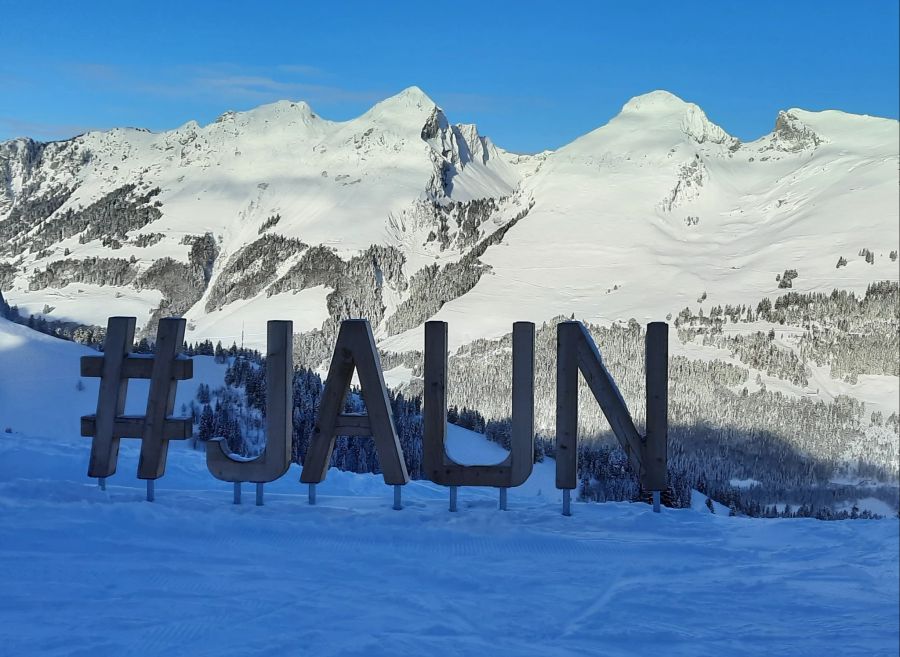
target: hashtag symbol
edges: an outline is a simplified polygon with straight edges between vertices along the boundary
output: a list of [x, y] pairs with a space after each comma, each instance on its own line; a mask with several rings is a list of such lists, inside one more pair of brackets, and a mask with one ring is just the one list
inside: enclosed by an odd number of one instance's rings
[[[131, 354], [136, 322], [135, 317], [110, 317], [108, 323], [103, 355], [81, 357], [81, 377], [100, 377], [100, 384], [96, 414], [81, 417], [81, 436], [93, 437], [88, 476], [103, 479], [115, 473], [120, 438], [137, 438], [142, 441], [138, 471], [138, 479], [154, 480], [164, 475], [169, 440], [189, 439], [192, 434], [192, 418], [173, 418], [177, 381], [193, 378], [193, 361], [187, 358], [179, 358], [185, 330], [185, 319], [167, 318], [159, 321], [155, 351], [153, 355]], [[149, 379], [150, 383], [145, 416], [124, 415], [129, 379]]]

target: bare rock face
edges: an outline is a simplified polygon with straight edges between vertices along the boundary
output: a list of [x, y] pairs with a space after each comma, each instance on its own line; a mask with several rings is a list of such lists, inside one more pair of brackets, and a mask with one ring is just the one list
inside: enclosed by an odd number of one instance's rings
[[11, 141], [0, 143], [0, 216], [6, 214], [29, 181], [35, 169], [39, 166], [45, 145], [30, 139], [16, 139]]
[[740, 145], [740, 141], [730, 135], [723, 129], [709, 120], [704, 112], [697, 105], [689, 104], [684, 112], [681, 122], [681, 129], [684, 134], [691, 138], [699, 144], [709, 143], [725, 145], [735, 151]]
[[781, 111], [776, 119], [775, 128], [770, 141], [773, 149], [785, 152], [799, 152], [805, 150], [813, 150], [823, 143], [824, 139], [807, 126], [796, 116], [788, 111]]
[[435, 201], [444, 202], [452, 199], [456, 177], [463, 173], [469, 164], [476, 163], [486, 168], [493, 159], [499, 164], [503, 163], [496, 148], [488, 138], [479, 134], [477, 126], [470, 124], [451, 124], [442, 110], [435, 106], [421, 131], [421, 137], [430, 147], [430, 154], [434, 167], [434, 174], [428, 186], [428, 192]]
[[697, 154], [694, 159], [680, 166], [674, 187], [660, 203], [659, 207], [666, 212], [670, 212], [678, 206], [696, 199], [700, 196], [701, 189], [708, 178], [708, 171], [706, 166]]

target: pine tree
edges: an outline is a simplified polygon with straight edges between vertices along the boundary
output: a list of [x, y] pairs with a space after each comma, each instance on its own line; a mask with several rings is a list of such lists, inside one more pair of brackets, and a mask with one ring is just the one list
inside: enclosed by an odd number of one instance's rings
[[214, 436], [215, 421], [212, 409], [208, 402], [204, 403], [200, 418], [198, 436], [201, 441], [206, 441]]

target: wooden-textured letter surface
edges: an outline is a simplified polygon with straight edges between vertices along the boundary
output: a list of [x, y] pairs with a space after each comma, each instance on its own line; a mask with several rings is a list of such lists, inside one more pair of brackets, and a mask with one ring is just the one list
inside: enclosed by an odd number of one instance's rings
[[108, 321], [103, 357], [83, 357], [81, 367], [84, 371], [86, 358], [99, 359], [101, 363], [99, 391], [94, 430], [89, 435], [93, 436], [89, 465], [88, 476], [100, 478], [110, 477], [115, 473], [119, 447], [119, 438], [114, 430], [116, 419], [123, 414], [127, 395], [128, 379], [123, 376], [123, 365], [133, 346], [136, 321], [135, 317], [111, 317]]
[[[370, 435], [374, 438], [376, 450], [385, 482], [392, 485], [408, 484], [409, 478], [393, 419], [380, 361], [369, 321], [361, 319], [351, 319], [342, 322], [322, 396], [315, 426], [301, 474], [301, 483], [319, 483], [325, 479], [336, 437], [340, 435]], [[342, 410], [350, 387], [354, 368], [358, 375], [368, 415], [343, 414]]]
[[510, 455], [501, 463], [494, 465], [462, 465], [452, 460], [446, 453], [448, 357], [448, 327], [446, 322], [432, 321], [425, 324], [425, 364], [423, 438], [423, 470], [426, 477], [437, 484], [451, 486], [474, 486], [515, 487], [525, 482], [532, 472], [534, 457], [533, 405], [534, 375], [534, 324], [527, 322], [516, 322], [513, 327], [512, 418]]
[[645, 469], [645, 479], [641, 482], [644, 490], [665, 490], [667, 486], [668, 370], [668, 325], [664, 322], [648, 323], [645, 344], [646, 378], [646, 426], [645, 457], [643, 461]]
[[665, 488], [666, 476], [666, 412], [667, 348], [664, 343], [667, 338], [667, 324], [655, 323], [648, 326], [647, 343], [647, 438], [642, 437], [635, 427], [626, 405], [614, 381], [604, 365], [599, 350], [582, 322], [569, 321], [557, 325], [557, 404], [556, 431], [557, 435], [556, 474], [556, 487], [562, 489], [575, 489], [577, 484], [578, 377], [581, 373], [618, 439], [644, 490], [661, 490]]
[[138, 479], [156, 479], [164, 475], [169, 440], [166, 435], [165, 424], [174, 411], [177, 383], [174, 377], [174, 362], [178, 355], [184, 342], [186, 320], [179, 318], [164, 318], [159, 321], [147, 404], [143, 430], [138, 470]]
[[[88, 476], [105, 478], [115, 473], [120, 437], [140, 438], [142, 442], [137, 476], [142, 479], [155, 479], [164, 475], [168, 441], [192, 436], [192, 419], [173, 417], [177, 381], [192, 378], [192, 360], [179, 358], [185, 330], [185, 320], [174, 318], [161, 319], [159, 325], [154, 356], [136, 355], [130, 353], [135, 327], [135, 317], [111, 317], [108, 322], [103, 356], [84, 356], [81, 360], [81, 375], [101, 378], [96, 414], [81, 417], [81, 435], [93, 437]], [[133, 378], [150, 379], [145, 416], [125, 416], [124, 412], [128, 381]]]
[[293, 336], [292, 321], [268, 321], [267, 326], [266, 380], [266, 446], [262, 454], [252, 460], [237, 458], [229, 451], [226, 440], [218, 439], [208, 441], [206, 445], [207, 468], [214, 477], [223, 481], [265, 483], [277, 480], [288, 471], [291, 456], [292, 422], [292, 342]]

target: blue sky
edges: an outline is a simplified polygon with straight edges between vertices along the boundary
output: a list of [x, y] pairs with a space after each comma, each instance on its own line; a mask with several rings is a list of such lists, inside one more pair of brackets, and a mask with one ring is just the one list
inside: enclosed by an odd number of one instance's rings
[[43, 139], [66, 138], [85, 130], [126, 125], [168, 130], [194, 118], [204, 124], [228, 109], [242, 110], [282, 98], [308, 101], [321, 116], [337, 120], [355, 117], [378, 100], [417, 84], [446, 110], [452, 122], [477, 122], [482, 132], [507, 149], [524, 152], [555, 148], [607, 122], [631, 96], [663, 88], [700, 105], [714, 121], [742, 140], [754, 139], [771, 130], [779, 108], [834, 109], [898, 118], [899, 4], [896, 0], [845, 2], [571, 2], [324, 2], [311, 0], [281, 3], [192, 1], [143, 3], [0, 0], [0, 140], [22, 135]]

